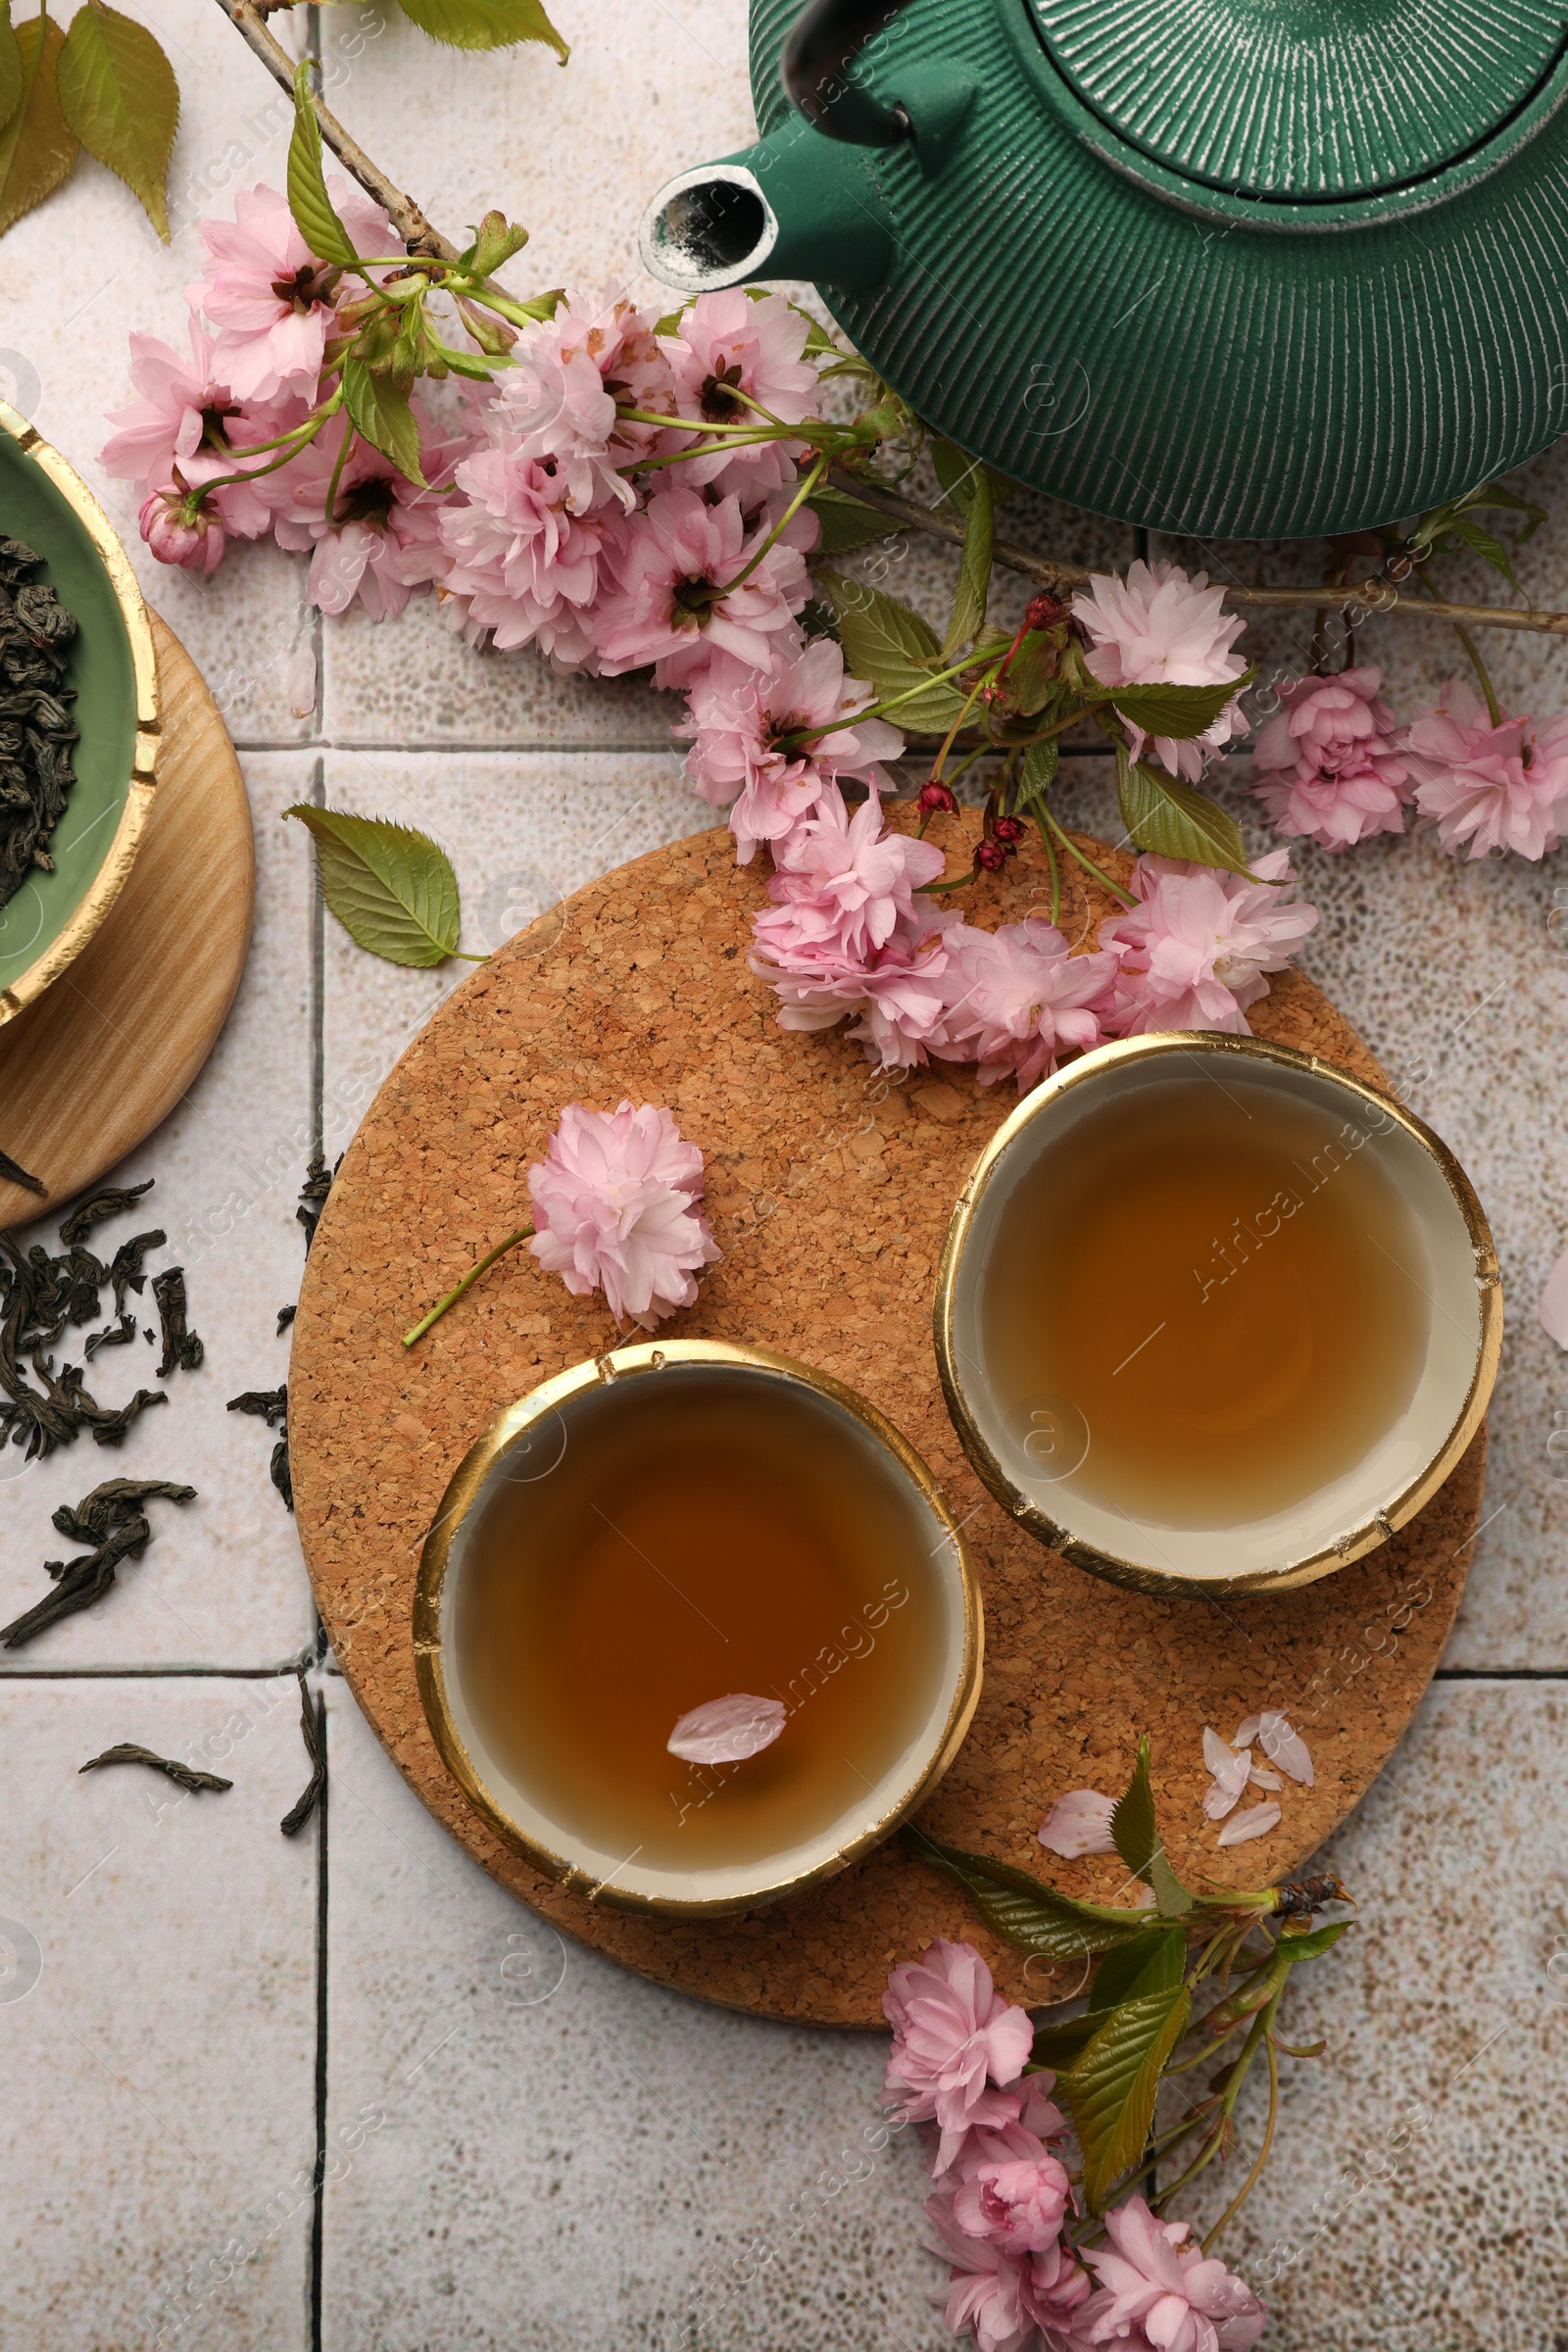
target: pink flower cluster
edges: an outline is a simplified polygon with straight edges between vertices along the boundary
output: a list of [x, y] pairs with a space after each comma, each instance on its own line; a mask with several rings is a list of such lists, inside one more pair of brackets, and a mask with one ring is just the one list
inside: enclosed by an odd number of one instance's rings
[[535, 1231], [528, 1248], [547, 1271], [561, 1274], [569, 1292], [581, 1297], [601, 1288], [618, 1326], [632, 1321], [647, 1328], [697, 1298], [696, 1271], [721, 1255], [699, 1204], [706, 1183], [701, 1150], [681, 1138], [669, 1111], [651, 1104], [633, 1105], [628, 1099], [612, 1114], [567, 1104], [544, 1159], [527, 1172]]
[[980, 1954], [968, 1945], [938, 1940], [915, 1962], [893, 1969], [882, 2004], [894, 2034], [885, 2088], [901, 2120], [934, 2125], [937, 2133], [926, 2243], [951, 2267], [949, 2283], [936, 2297], [954, 2333], [969, 2336], [981, 2352], [1088, 2352], [1112, 2342], [1134, 2352], [1249, 2352], [1263, 2330], [1265, 2309], [1242, 2281], [1189, 2242], [1189, 2225], [1163, 2223], [1135, 2195], [1104, 2217], [1108, 2245], [1077, 2247], [1068, 2232], [1079, 2215], [1066, 2163], [1068, 2126], [1050, 2096], [1054, 2079], [1045, 2071], [1025, 2075], [1034, 2033], [1027, 2012], [1003, 2000]]

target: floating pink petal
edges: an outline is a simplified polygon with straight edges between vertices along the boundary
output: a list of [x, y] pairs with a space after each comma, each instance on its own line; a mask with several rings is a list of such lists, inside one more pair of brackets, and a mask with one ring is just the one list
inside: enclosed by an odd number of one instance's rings
[[1554, 1265], [1542, 1294], [1538, 1312], [1542, 1327], [1560, 1348], [1568, 1348], [1568, 1250], [1565, 1250]]
[[1220, 1832], [1217, 1842], [1221, 1846], [1232, 1846], [1266, 1836], [1277, 1826], [1281, 1818], [1281, 1807], [1277, 1802], [1269, 1801], [1251, 1808], [1244, 1813], [1234, 1815]]
[[1116, 1849], [1109, 1826], [1115, 1800], [1097, 1790], [1088, 1788], [1071, 1791], [1058, 1798], [1037, 1835], [1042, 1846], [1063, 1858], [1072, 1859], [1093, 1853], [1110, 1853]]
[[1267, 1710], [1245, 1721], [1236, 1734], [1236, 1745], [1249, 1745], [1255, 1740], [1271, 1763], [1298, 1783], [1310, 1787], [1314, 1782], [1314, 1767], [1304, 1741], [1291, 1726], [1288, 1716], [1281, 1710]]
[[780, 1700], [744, 1694], [727, 1694], [688, 1710], [677, 1722], [666, 1743], [667, 1751], [693, 1764], [715, 1764], [743, 1761], [760, 1752], [778, 1739], [785, 1727], [788, 1713]]

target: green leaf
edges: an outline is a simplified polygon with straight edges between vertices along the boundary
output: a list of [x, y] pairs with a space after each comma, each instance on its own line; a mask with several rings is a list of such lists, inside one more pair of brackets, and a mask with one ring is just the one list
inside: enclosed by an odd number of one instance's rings
[[1231, 701], [1252, 683], [1256, 669], [1250, 668], [1234, 680], [1205, 685], [1184, 685], [1165, 682], [1108, 689], [1108, 698], [1119, 712], [1149, 734], [1179, 740], [1195, 739], [1212, 725]]
[[813, 554], [842, 555], [895, 534], [901, 527], [896, 520], [843, 492], [826, 485], [812, 494], [806, 504], [818, 517], [822, 532]]
[[318, 872], [325, 902], [358, 945], [391, 962], [410, 967], [432, 967], [456, 952], [460, 933], [460, 904], [456, 875], [444, 852], [424, 834], [385, 819], [372, 819], [309, 805], [294, 805], [282, 813], [302, 820], [315, 838]]
[[455, 47], [471, 50], [492, 50], [525, 42], [538, 42], [553, 48], [564, 66], [569, 55], [568, 47], [537, 0], [398, 0], [406, 16], [432, 38]]
[[334, 209], [325, 187], [321, 136], [309, 84], [310, 61], [302, 59], [294, 74], [295, 121], [287, 166], [287, 197], [293, 219], [312, 253], [324, 262], [351, 268], [359, 258], [347, 231]]
[[1018, 808], [1031, 808], [1039, 814], [1057, 771], [1059, 755], [1056, 737], [1045, 737], [1028, 745], [1021, 762], [1015, 804]]
[[1086, 2012], [1078, 2017], [1053, 2024], [1049, 2022], [1037, 2027], [1030, 2063], [1035, 2068], [1050, 2069], [1058, 2075], [1069, 2068], [1103, 2022], [1102, 2017], [1092, 2012]]
[[1117, 1850], [1133, 1874], [1154, 1889], [1161, 1918], [1178, 1918], [1193, 1908], [1195, 1898], [1176, 1878], [1167, 1861], [1157, 1824], [1149, 1773], [1149, 1741], [1144, 1737], [1139, 1743], [1132, 1780], [1111, 1813], [1110, 1830]]
[[1197, 789], [1145, 762], [1130, 762], [1123, 746], [1117, 746], [1118, 798], [1123, 820], [1136, 845], [1144, 851], [1234, 871], [1251, 879], [1239, 828], [1234, 819]]
[[141, 24], [98, 0], [86, 0], [73, 21], [58, 61], [58, 87], [62, 112], [72, 130], [94, 158], [122, 178], [142, 204], [163, 241], [170, 243], [166, 191], [169, 163], [179, 115], [179, 93], [174, 74], [155, 36]]
[[1058, 676], [1059, 650], [1048, 631], [1030, 630], [1020, 641], [1002, 683], [1022, 714], [1031, 716], [1039, 714], [1057, 691], [1060, 683]]
[[1084, 2154], [1084, 2190], [1093, 2213], [1101, 2211], [1116, 2181], [1140, 2160], [1147, 2144], [1163, 2066], [1186, 2031], [1192, 2003], [1186, 1985], [1180, 1982], [1136, 1995], [1113, 2008], [1060, 2082]]
[[79, 144], [61, 112], [55, 74], [65, 38], [58, 24], [40, 15], [22, 24], [15, 34], [23, 70], [22, 95], [0, 134], [0, 234], [48, 196], [71, 172], [79, 152]]
[[1066, 1963], [1111, 1948], [1147, 1933], [1147, 1913], [1080, 1902], [1015, 1868], [937, 1843], [917, 1828], [907, 1827], [900, 1834], [908, 1851], [948, 1873], [963, 1886], [988, 1925], [1015, 1948]]
[[1129, 1999], [1153, 1991], [1172, 1989], [1181, 1983], [1185, 1971], [1186, 1933], [1177, 1925], [1152, 1926], [1105, 1955], [1099, 1965], [1089, 1996], [1089, 2012], [1096, 2031], [1107, 2012]]
[[993, 564], [994, 508], [989, 478], [983, 466], [977, 467], [970, 483], [959, 577], [943, 650], [951, 657], [983, 630]]
[[1515, 574], [1509, 552], [1500, 539], [1467, 516], [1458, 516], [1451, 523], [1446, 536], [1447, 540], [1457, 539], [1470, 548], [1508, 581], [1518, 595], [1524, 594]]
[[1304, 1935], [1282, 1935], [1276, 1944], [1276, 1955], [1293, 1964], [1322, 1956], [1354, 1922], [1340, 1921], [1326, 1924]]
[[854, 675], [870, 680], [883, 700], [907, 693], [911, 698], [891, 714], [902, 727], [919, 733], [944, 733], [959, 717], [965, 701], [953, 683], [930, 684], [924, 693], [912, 693], [942, 662], [935, 632], [912, 609], [862, 582], [825, 569], [814, 576], [832, 599], [849, 668]]
[[375, 374], [363, 361], [346, 358], [342, 371], [344, 403], [352, 422], [369, 444], [389, 459], [408, 479], [421, 487], [428, 487], [420, 469], [418, 429], [407, 396], [389, 376]]
[[0, 0], [0, 127], [8, 124], [23, 96], [24, 75], [21, 49], [11, 24], [11, 0]]
[[502, 211], [492, 208], [479, 223], [469, 258], [470, 269], [477, 277], [488, 278], [527, 244], [529, 231], [519, 223], [510, 222]]

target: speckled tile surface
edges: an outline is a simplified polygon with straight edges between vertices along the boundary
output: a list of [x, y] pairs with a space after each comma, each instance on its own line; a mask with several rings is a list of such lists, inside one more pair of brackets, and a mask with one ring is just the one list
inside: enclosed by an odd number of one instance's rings
[[[126, 489], [102, 473], [103, 412], [127, 399], [126, 330], [181, 334], [201, 218], [285, 167], [287, 107], [209, 0], [121, 0], [165, 38], [183, 85], [168, 252], [119, 182], [93, 165], [5, 237], [0, 277], [0, 382], [102, 496], [153, 600], [198, 660], [242, 749], [262, 852], [256, 949], [224, 1040], [188, 1101], [123, 1173], [158, 1177], [157, 1216], [184, 1251], [207, 1358], [115, 1458], [67, 1456], [0, 1482], [0, 1592], [9, 1614], [38, 1592], [52, 1510], [105, 1475], [187, 1475], [200, 1491], [104, 1603], [0, 1666], [0, 1744], [12, 1805], [0, 1908], [0, 1986], [12, 2136], [0, 2202], [0, 2341], [73, 2352], [436, 2352], [612, 2344], [715, 2352], [938, 2352], [934, 2264], [915, 2243], [923, 2168], [911, 2144], [878, 2142], [879, 2041], [765, 2025], [694, 2005], [552, 1938], [445, 1838], [375, 1746], [338, 1677], [324, 1676], [336, 1779], [327, 1821], [284, 1841], [275, 1825], [305, 1778], [295, 1687], [276, 1670], [312, 1644], [316, 1626], [291, 1523], [268, 1481], [269, 1435], [225, 1400], [282, 1379], [289, 1348], [273, 1331], [303, 1262], [294, 1196], [315, 1132], [338, 1152], [383, 1075], [453, 980], [368, 964], [314, 904], [305, 843], [280, 810], [312, 796], [426, 824], [453, 853], [474, 953], [611, 864], [709, 823], [669, 746], [674, 698], [556, 677], [529, 657], [475, 657], [418, 603], [395, 625], [320, 624], [303, 610], [303, 560], [250, 548], [202, 584], [146, 559]], [[1564, 863], [1456, 865], [1419, 837], [1299, 864], [1322, 920], [1303, 960], [1470, 1168], [1494, 1223], [1508, 1290], [1508, 1341], [1491, 1425], [1489, 1519], [1446, 1662], [1394, 1765], [1336, 1839], [1332, 1861], [1363, 1900], [1361, 1934], [1300, 1992], [1294, 2030], [1328, 2036], [1328, 2058], [1293, 2072], [1278, 2162], [1238, 2248], [1273, 2304], [1276, 2352], [1554, 2352], [1566, 2330], [1556, 2111], [1564, 2092], [1562, 1694], [1568, 1676], [1567, 1487], [1547, 1442], [1568, 1420], [1568, 1363], [1535, 1327], [1535, 1297], [1568, 1230], [1559, 1042], [1568, 1008]], [[341, 0], [318, 20], [333, 103], [375, 157], [451, 230], [499, 201], [534, 232], [508, 275], [516, 287], [640, 279], [634, 232], [643, 201], [670, 172], [750, 138], [743, 0], [557, 0], [571, 66], [536, 48], [480, 62], [432, 47], [384, 0]], [[117, 1739], [182, 1753], [226, 1740], [235, 1790], [172, 1806], [150, 1775], [75, 1772]], [[1380, 620], [1357, 646], [1403, 712], [1457, 666], [1440, 631]], [[1002, 511], [1005, 535], [1084, 563], [1125, 564], [1129, 530], [1022, 497]], [[1537, 601], [1568, 608], [1568, 444], [1516, 477], [1555, 512], [1520, 563]], [[1568, 705], [1568, 650], [1541, 639], [1492, 637], [1499, 690], [1548, 710]], [[1225, 577], [1316, 578], [1316, 552], [1155, 543]], [[889, 582], [940, 618], [952, 555], [912, 538], [881, 551]], [[1064, 762], [1063, 817], [1117, 836], [1108, 761]], [[1265, 618], [1241, 643], [1265, 669], [1301, 664], [1300, 623]], [[1217, 783], [1256, 844], [1245, 756]], [[1450, 592], [1491, 598], [1491, 575], [1454, 564]], [[998, 615], [1020, 610], [1023, 585], [999, 576]], [[273, 20], [297, 49], [311, 30], [304, 12]]]

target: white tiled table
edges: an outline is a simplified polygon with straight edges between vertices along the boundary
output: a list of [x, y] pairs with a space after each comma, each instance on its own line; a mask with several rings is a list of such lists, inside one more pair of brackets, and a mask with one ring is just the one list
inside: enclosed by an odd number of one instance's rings
[[[416, 605], [399, 624], [317, 624], [302, 609], [303, 565], [275, 551], [242, 550], [208, 586], [142, 562], [127, 495], [97, 467], [102, 410], [124, 399], [127, 327], [178, 334], [199, 252], [190, 220], [260, 175], [281, 181], [287, 124], [272, 85], [207, 0], [137, 0], [175, 55], [185, 103], [172, 174], [181, 229], [166, 253], [120, 185], [92, 167], [5, 241], [0, 267], [0, 383], [91, 479], [129, 540], [150, 596], [203, 665], [242, 750], [262, 848], [256, 946], [228, 1029], [190, 1098], [129, 1164], [183, 1254], [208, 1362], [131, 1435], [120, 1467], [199, 1487], [114, 1596], [0, 1667], [0, 1750], [10, 1822], [0, 1853], [0, 2034], [9, 2125], [0, 2190], [0, 2343], [95, 2352], [175, 2343], [205, 2352], [553, 2352], [688, 2341], [707, 2352], [870, 2352], [946, 2341], [925, 2301], [937, 2268], [914, 2242], [923, 2173], [912, 2144], [846, 2162], [878, 2109], [879, 2043], [749, 2022], [652, 1988], [536, 1925], [452, 1846], [411, 1796], [318, 1654], [295, 1531], [265, 1478], [269, 1440], [223, 1402], [284, 1374], [273, 1319], [300, 1277], [295, 1194], [316, 1129], [334, 1155], [402, 1045], [453, 981], [369, 962], [314, 907], [305, 844], [278, 811], [309, 793], [429, 827], [456, 858], [468, 945], [487, 946], [597, 871], [708, 822], [667, 744], [671, 704], [633, 685], [562, 684], [529, 659], [471, 656]], [[1560, 2113], [1568, 2068], [1568, 1884], [1562, 1779], [1568, 1642], [1564, 1494], [1546, 1451], [1568, 1368], [1534, 1326], [1534, 1298], [1568, 1226], [1559, 1065], [1567, 966], [1546, 929], [1557, 864], [1461, 867], [1409, 840], [1301, 863], [1324, 919], [1305, 959], [1469, 1164], [1493, 1216], [1512, 1296], [1484, 1534], [1458, 1632], [1409, 1739], [1329, 1857], [1362, 1897], [1361, 1933], [1297, 2009], [1331, 2054], [1293, 2075], [1279, 2158], [1235, 2254], [1268, 2274], [1280, 2352], [1353, 2352], [1362, 2345], [1549, 2352], [1566, 2339]], [[336, 105], [387, 170], [450, 228], [498, 201], [535, 229], [514, 282], [636, 280], [632, 231], [642, 198], [670, 171], [749, 136], [743, 0], [558, 0], [575, 54], [564, 74], [542, 50], [478, 63], [435, 49], [373, 4], [323, 10]], [[0, 1605], [8, 1617], [36, 1596], [51, 1509], [103, 1472], [72, 1455], [27, 1471], [0, 1463]], [[203, 1738], [231, 1752], [232, 1795], [184, 1798], [131, 1771], [77, 1778], [84, 1757], [123, 1738], [174, 1752]], [[274, 1824], [305, 1779], [292, 1662], [325, 1694], [333, 1781], [328, 1816], [289, 1843]], [[1568, 692], [1564, 651], [1521, 640], [1499, 651], [1504, 688], [1559, 708]], [[1385, 625], [1377, 645], [1396, 703], [1435, 684], [1446, 653]], [[1534, 593], [1568, 606], [1568, 512], [1530, 550]], [[1124, 564], [1130, 532], [1038, 514], [1073, 551]], [[1078, 762], [1066, 788], [1075, 814], [1107, 823], [1102, 764]], [[316, 712], [290, 715], [302, 641], [320, 653]], [[917, 596], [940, 594], [944, 560], [920, 551], [905, 573]], [[1568, 465], [1554, 454], [1532, 476], [1568, 511]]]

